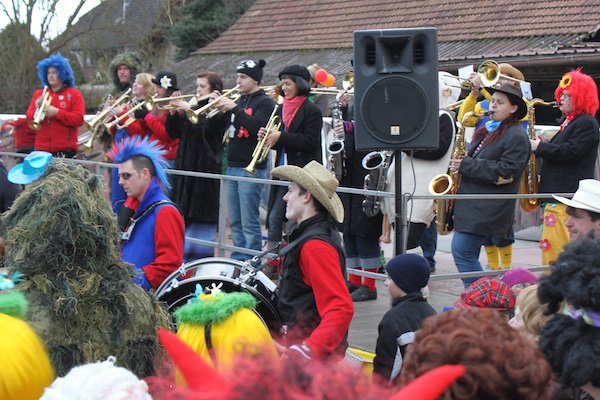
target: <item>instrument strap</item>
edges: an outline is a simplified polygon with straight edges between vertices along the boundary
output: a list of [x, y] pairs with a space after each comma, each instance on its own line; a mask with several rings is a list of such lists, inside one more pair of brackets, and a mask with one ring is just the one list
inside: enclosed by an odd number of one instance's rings
[[121, 240], [126, 241], [124, 240], [129, 240], [138, 221], [141, 219], [155, 208], [161, 205], [168, 204], [173, 206], [180, 212], [176, 204], [169, 200], [161, 200], [153, 203], [136, 218], [132, 219], [127, 228], [121, 235]]

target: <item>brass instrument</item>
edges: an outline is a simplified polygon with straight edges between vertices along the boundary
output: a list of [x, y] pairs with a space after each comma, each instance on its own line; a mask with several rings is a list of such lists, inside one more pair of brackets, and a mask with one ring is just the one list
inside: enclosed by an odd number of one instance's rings
[[255, 166], [265, 161], [268, 157], [271, 146], [267, 145], [266, 141], [271, 132], [280, 130], [281, 126], [281, 122], [280, 117], [276, 114], [278, 107], [275, 107], [264, 129], [264, 133], [262, 137], [258, 142], [252, 154], [252, 159], [248, 166], [244, 168], [245, 171], [253, 175], [255, 174]]
[[496, 61], [492, 60], [485, 60], [478, 68], [477, 72], [481, 78], [482, 84], [483, 86], [488, 87], [494, 86], [500, 79], [519, 83], [524, 81], [502, 74], [501, 74], [499, 65]]
[[[530, 155], [529, 161], [521, 176], [519, 187], [519, 194], [535, 194], [539, 193], [539, 183], [537, 169], [537, 159], [533, 151]], [[558, 104], [554, 101], [546, 102], [539, 98], [535, 98], [528, 103], [528, 137], [531, 139], [535, 139], [537, 135], [535, 131], [535, 107], [539, 105], [557, 107]], [[518, 200], [521, 207], [525, 212], [532, 212], [540, 205], [540, 198], [522, 198]]]
[[452, 111], [460, 107], [465, 100], [466, 99], [462, 99], [460, 100], [449, 104], [443, 109], [446, 111]]
[[[433, 196], [450, 194], [453, 195], [457, 193], [460, 183], [460, 175], [457, 169], [448, 168], [448, 173], [436, 175], [429, 183], [429, 191]], [[435, 199], [434, 212], [437, 218], [436, 223], [437, 230], [440, 235], [445, 235], [450, 233], [453, 229], [453, 222], [454, 200]], [[456, 135], [455, 145], [452, 157], [452, 159], [461, 159], [465, 157], [467, 153], [465, 138], [466, 120], [474, 114], [473, 112], [467, 112], [463, 117]]]
[[219, 113], [219, 110], [214, 107], [224, 98], [237, 99], [239, 96], [239, 86], [236, 86], [233, 88], [225, 91], [219, 96], [205, 105], [201, 107], [196, 110], [188, 110], [186, 114], [190, 122], [194, 124], [197, 124], [201, 116], [206, 116], [208, 119]]
[[39, 105], [36, 109], [32, 120], [28, 123], [30, 128], [34, 130], [39, 130], [43, 121], [45, 118], [47, 110], [51, 103], [52, 99], [48, 90], [48, 86], [44, 86], [44, 88], [41, 97], [41, 101]]
[[[139, 102], [134, 106], [126, 112], [109, 122], [103, 124], [107, 130], [111, 130], [114, 127], [123, 128], [127, 127], [136, 120], [130, 116], [137, 110], [143, 107], [145, 107], [148, 100], [148, 98]], [[126, 121], [122, 123], [122, 121]]]
[[[368, 190], [385, 191], [388, 183], [387, 177], [389, 166], [390, 168], [393, 152], [389, 151], [374, 151], [367, 154], [362, 161], [362, 166], [370, 172], [365, 176], [364, 180], [363, 189]], [[362, 203], [363, 212], [369, 217], [375, 216], [381, 209], [382, 201], [381, 197], [376, 196], [366, 195]]]
[[174, 96], [161, 98], [147, 97], [145, 105], [148, 111], [152, 111], [156, 105], [157, 109], [168, 110], [172, 110], [178, 107], [168, 104], [164, 106], [159, 105], [165, 102], [169, 102], [175, 100], [191, 98], [189, 99], [193, 100], [196, 96], [196, 94], [190, 94], [186, 95]]
[[131, 100], [129, 93], [133, 90], [129, 88], [116, 100], [109, 106], [104, 108], [101, 112], [88, 122], [84, 122], [84, 124], [91, 133], [88, 140], [83, 143], [84, 148], [93, 148], [93, 142], [100, 129], [99, 128], [106, 125], [113, 117], [114, 109], [123, 103], [123, 102]]
[[[328, 155], [327, 162], [327, 167], [334, 175], [338, 181], [341, 181], [346, 174], [346, 162], [345, 139], [343, 135], [341, 136], [335, 136], [328, 146], [327, 151]], [[332, 125], [335, 130], [335, 120], [342, 120], [342, 114], [340, 106], [340, 98], [351, 91], [354, 86], [354, 75], [351, 70], [344, 75], [343, 86], [345, 88], [336, 95], [335, 102], [332, 107]]]

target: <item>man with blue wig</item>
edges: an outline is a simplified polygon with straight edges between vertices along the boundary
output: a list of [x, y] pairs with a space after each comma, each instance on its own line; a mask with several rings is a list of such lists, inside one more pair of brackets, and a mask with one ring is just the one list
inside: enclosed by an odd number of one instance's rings
[[[35, 91], [26, 113], [26, 118], [30, 125], [37, 133], [35, 139], [35, 150], [50, 152], [53, 156], [73, 158], [78, 148], [78, 130], [83, 125], [85, 108], [83, 95], [75, 88], [74, 76], [68, 60], [59, 54], [54, 54], [36, 64], [38, 76], [43, 88]], [[47, 104], [42, 103], [45, 96]]]
[[156, 141], [135, 136], [118, 143], [114, 143], [107, 155], [114, 163], [118, 164], [119, 182], [128, 196], [119, 214], [119, 223], [123, 230], [121, 237], [122, 241], [122, 260], [132, 264], [139, 273], [133, 280], [147, 290], [154, 290], [174, 271], [182, 264], [184, 243], [184, 223], [181, 214], [176, 206], [162, 191], [168, 192], [170, 187], [166, 173], [167, 164], [163, 156], [165, 152]]

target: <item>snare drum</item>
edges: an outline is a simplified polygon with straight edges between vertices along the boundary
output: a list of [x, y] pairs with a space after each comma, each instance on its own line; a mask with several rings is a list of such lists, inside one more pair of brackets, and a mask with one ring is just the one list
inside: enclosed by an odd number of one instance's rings
[[221, 285], [220, 289], [224, 292], [247, 292], [257, 299], [256, 312], [270, 329], [278, 331], [280, 327], [280, 318], [276, 307], [277, 303], [276, 284], [269, 279], [265, 274], [259, 271], [253, 277], [243, 262], [232, 259], [217, 257], [210, 257], [192, 261], [183, 265], [180, 269], [169, 276], [159, 287], [156, 292], [156, 299], [166, 303], [168, 311], [172, 312], [179, 307], [185, 305], [194, 295], [198, 283], [204, 288]]

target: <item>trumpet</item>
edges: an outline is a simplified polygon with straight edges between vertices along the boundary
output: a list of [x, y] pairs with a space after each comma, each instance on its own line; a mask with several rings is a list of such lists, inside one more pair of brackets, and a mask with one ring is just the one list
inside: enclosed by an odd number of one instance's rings
[[[196, 94], [190, 94], [186, 95], [175, 96], [160, 98], [148, 97], [146, 100], [145, 105], [148, 111], [152, 111], [155, 106], [163, 110], [170, 110], [175, 109], [178, 107], [168, 104], [162, 107], [160, 104], [171, 101], [190, 98], [190, 102], [194, 101], [194, 98], [196, 98]], [[198, 100], [195, 101], [198, 102]]]
[[[142, 107], [145, 107], [146, 103], [148, 99], [141, 101], [129, 110], [123, 114], [117, 117], [111, 121], [103, 124], [107, 130], [111, 130], [114, 127], [125, 128], [135, 121], [135, 118], [131, 118], [131, 116], [134, 112]], [[122, 124], [121, 123], [122, 121], [126, 121]]]
[[281, 122], [280, 117], [276, 114], [278, 107], [275, 107], [265, 127], [265, 132], [260, 141], [258, 141], [256, 146], [252, 154], [252, 159], [248, 166], [246, 166], [243, 170], [253, 175], [255, 174], [255, 165], [263, 162], [267, 159], [271, 146], [266, 144], [266, 141], [271, 131], [279, 131], [281, 127]]
[[43, 121], [45, 118], [47, 110], [52, 100], [47, 86], [44, 87], [41, 97], [41, 101], [40, 105], [36, 109], [33, 118], [33, 120], [28, 123], [30, 128], [34, 130], [39, 130]]
[[188, 110], [186, 114], [190, 122], [194, 124], [197, 124], [200, 118], [200, 116], [204, 115], [208, 117], [206, 118], [211, 118], [220, 112], [220, 111], [214, 107], [224, 98], [229, 98], [233, 100], [239, 98], [239, 86], [235, 86], [234, 88], [227, 90], [222, 94], [212, 101], [201, 107], [196, 110]]
[[133, 90], [129, 88], [116, 100], [109, 106], [104, 108], [101, 112], [88, 122], [84, 122], [84, 124], [88, 130], [92, 132], [92, 134], [89, 139], [83, 145], [87, 148], [91, 148], [96, 135], [100, 127], [107, 124], [109, 120], [113, 118], [113, 113], [116, 107], [118, 107], [123, 102], [131, 100], [129, 93]]

